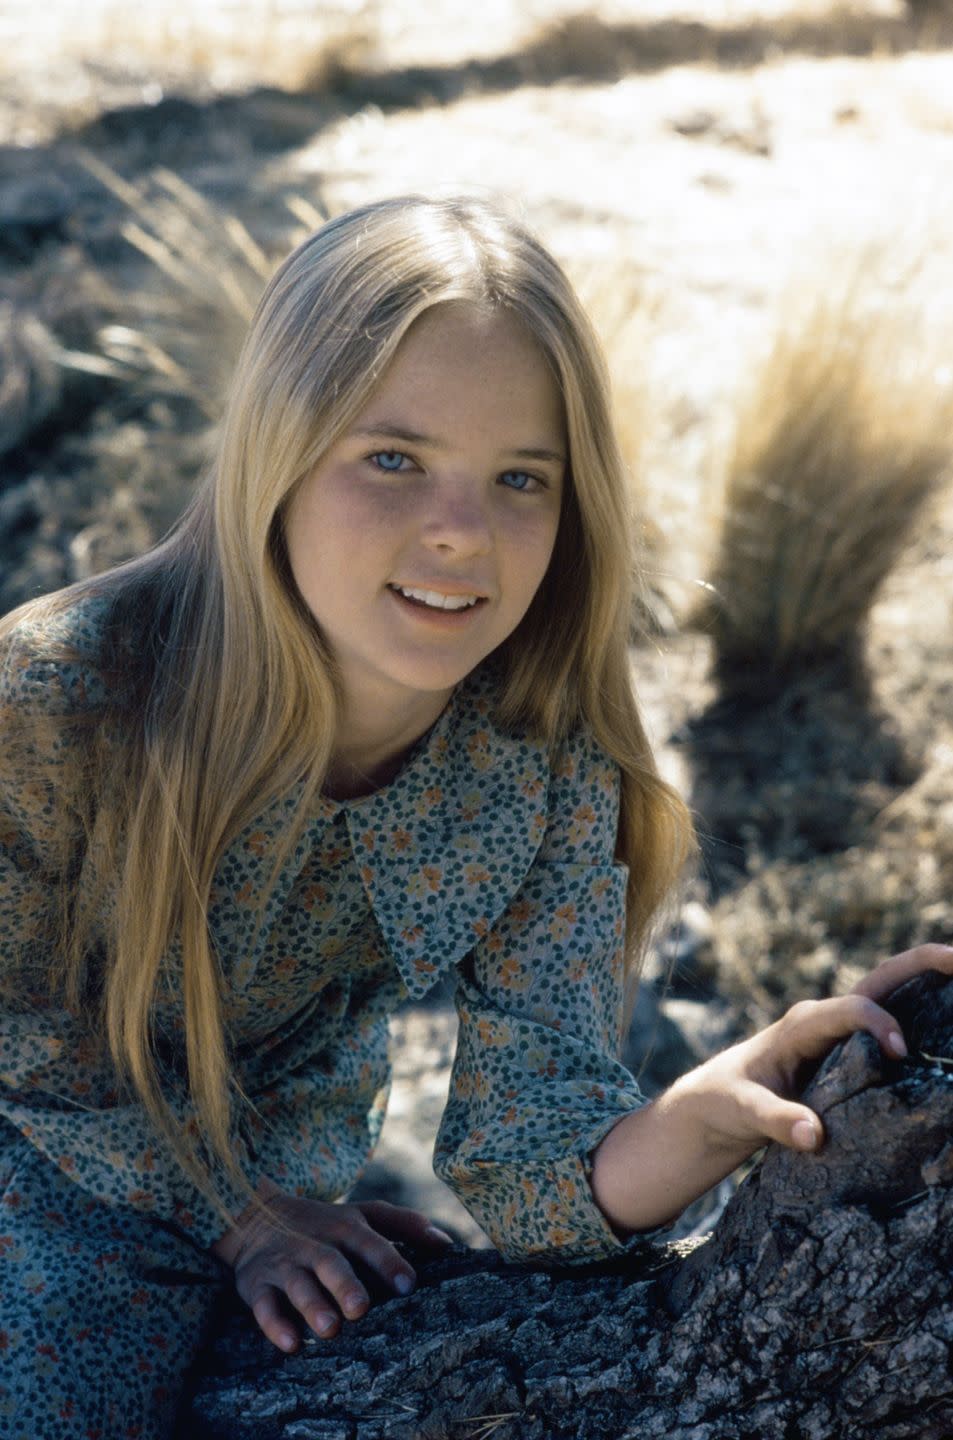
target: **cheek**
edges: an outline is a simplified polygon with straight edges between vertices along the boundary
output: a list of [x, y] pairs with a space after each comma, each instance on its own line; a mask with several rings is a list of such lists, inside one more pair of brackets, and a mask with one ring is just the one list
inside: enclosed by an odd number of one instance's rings
[[554, 552], [558, 526], [558, 515], [543, 519], [535, 516], [535, 522], [522, 527], [516, 538], [514, 563], [519, 566], [525, 578], [527, 586], [534, 592], [543, 579]]
[[[316, 518], [325, 535], [335, 535], [352, 543], [362, 541], [365, 548], [385, 541], [414, 520], [414, 497], [405, 489], [362, 484], [359, 480], [336, 487], [333, 493], [325, 498], [321, 515]], [[351, 562], [357, 557], [352, 554]]]
[[380, 505], [371, 504], [360, 486], [327, 484], [320, 489], [301, 494], [291, 506], [286, 524], [286, 541], [293, 568], [300, 563], [313, 567], [317, 564], [332, 570], [345, 566], [351, 568], [379, 532], [385, 532], [393, 518], [382, 514]]

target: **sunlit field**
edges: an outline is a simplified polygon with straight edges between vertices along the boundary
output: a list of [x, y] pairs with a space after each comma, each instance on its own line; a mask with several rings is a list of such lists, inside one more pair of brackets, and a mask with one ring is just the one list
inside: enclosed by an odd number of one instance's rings
[[[774, 1017], [795, 998], [843, 991], [877, 958], [926, 938], [953, 940], [953, 504], [953, 293], [953, 7], [944, 0], [861, 4], [638, 0], [586, 9], [566, 3], [281, 3], [125, 6], [111, 0], [29, 6], [0, 6], [0, 593], [2, 610], [145, 549], [176, 518], [208, 456], [231, 362], [259, 290], [279, 258], [321, 220], [363, 200], [405, 191], [498, 193], [519, 211], [564, 261], [591, 309], [606, 345], [640, 533], [644, 594], [633, 615], [633, 670], [666, 771], [692, 801], [704, 846], [677, 928], [662, 938], [645, 980], [628, 1057], [650, 1089], [716, 1045]], [[453, 1026], [446, 998], [398, 1017], [398, 1085], [381, 1155], [367, 1184], [425, 1205], [475, 1239], [471, 1224], [426, 1174], [426, 1152], [445, 1089]]]

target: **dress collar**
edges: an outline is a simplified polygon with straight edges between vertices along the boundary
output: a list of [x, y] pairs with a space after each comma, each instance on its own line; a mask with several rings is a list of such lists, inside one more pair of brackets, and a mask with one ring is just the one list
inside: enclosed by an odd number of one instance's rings
[[464, 957], [497, 920], [531, 868], [545, 831], [550, 776], [547, 745], [536, 736], [501, 731], [492, 720], [495, 687], [491, 671], [481, 668], [459, 686], [431, 731], [417, 746], [395, 779], [378, 791], [354, 801], [322, 801], [326, 819], [343, 810], [361, 878], [382, 933], [412, 999], [425, 994], [442, 972]]

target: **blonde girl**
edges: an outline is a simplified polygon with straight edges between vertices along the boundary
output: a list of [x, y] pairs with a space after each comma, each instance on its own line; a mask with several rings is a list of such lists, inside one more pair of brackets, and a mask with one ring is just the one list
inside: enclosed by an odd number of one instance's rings
[[343, 215], [301, 244], [267, 285], [238, 364], [213, 465], [186, 514], [163, 543], [139, 560], [18, 610], [2, 623], [0, 806], [0, 1170], [3, 1184], [0, 1433], [30, 1440], [167, 1437], [218, 1291], [232, 1283], [275, 1345], [294, 1350], [305, 1326], [325, 1338], [369, 1308], [362, 1270], [406, 1294], [415, 1273], [392, 1242], [446, 1243], [422, 1215], [385, 1204], [340, 1204], [374, 1147], [386, 1105], [388, 1014], [453, 974], [461, 1033], [435, 1165], [508, 1257], [571, 1263], [619, 1252], [630, 1234], [662, 1224], [770, 1137], [809, 1150], [823, 1142], [819, 1120], [793, 1098], [800, 1068], [859, 1026], [899, 1054], [904, 1040], [877, 1000], [918, 968], [952, 968], [950, 951], [930, 946], [886, 963], [852, 996], [796, 1007], [781, 1022], [694, 1072], [648, 1106], [617, 1059], [625, 987], [692, 841], [684, 806], [658, 777], [630, 688], [627, 643], [631, 557], [625, 491], [598, 346], [562, 271], [524, 228], [483, 201], [398, 198]]

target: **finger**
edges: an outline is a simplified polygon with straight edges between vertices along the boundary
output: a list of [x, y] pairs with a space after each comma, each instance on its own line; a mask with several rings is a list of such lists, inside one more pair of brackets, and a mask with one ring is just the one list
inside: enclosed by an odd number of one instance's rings
[[927, 970], [934, 970], [953, 975], [953, 947], [932, 943], [919, 946], [885, 960], [853, 987], [852, 993], [863, 995], [875, 1000], [881, 1000], [906, 981]]
[[397, 1206], [385, 1201], [360, 1202], [356, 1207], [376, 1230], [390, 1239], [440, 1248], [453, 1243], [453, 1238], [422, 1213], [407, 1207]]
[[[285, 1286], [285, 1294], [290, 1302], [306, 1321], [313, 1332], [320, 1338], [332, 1338], [340, 1329], [340, 1313], [311, 1273], [299, 1268]], [[340, 1302], [347, 1319], [355, 1319], [366, 1313], [369, 1303], [365, 1290], [355, 1281]]]
[[355, 1319], [365, 1314], [370, 1304], [368, 1292], [358, 1279], [346, 1257], [338, 1249], [328, 1245], [318, 1245], [313, 1266], [314, 1272], [329, 1295], [336, 1301], [346, 1318]]
[[252, 1312], [260, 1329], [270, 1341], [283, 1351], [290, 1352], [297, 1348], [299, 1336], [296, 1329], [283, 1312], [278, 1292], [271, 1286], [261, 1289], [251, 1305]]
[[[341, 1228], [335, 1239], [337, 1245], [351, 1256], [360, 1260], [383, 1279], [397, 1294], [407, 1295], [414, 1289], [417, 1277], [414, 1269], [387, 1238], [374, 1228], [363, 1212], [363, 1207], [349, 1207], [356, 1219]], [[387, 1202], [366, 1202], [383, 1205]], [[392, 1210], [399, 1207], [387, 1206]]]
[[788, 1147], [803, 1151], [816, 1151], [823, 1143], [824, 1129], [820, 1118], [805, 1105], [783, 1099], [766, 1087], [751, 1081], [744, 1081], [736, 1088], [736, 1099], [743, 1116], [743, 1123], [750, 1132]]
[[779, 1023], [792, 1059], [796, 1062], [821, 1059], [834, 1043], [859, 1030], [865, 1030], [873, 1036], [887, 1055], [894, 1059], [906, 1055], [907, 1047], [896, 1019], [869, 997], [852, 992], [846, 996], [818, 1001], [802, 1001], [793, 1006]]

